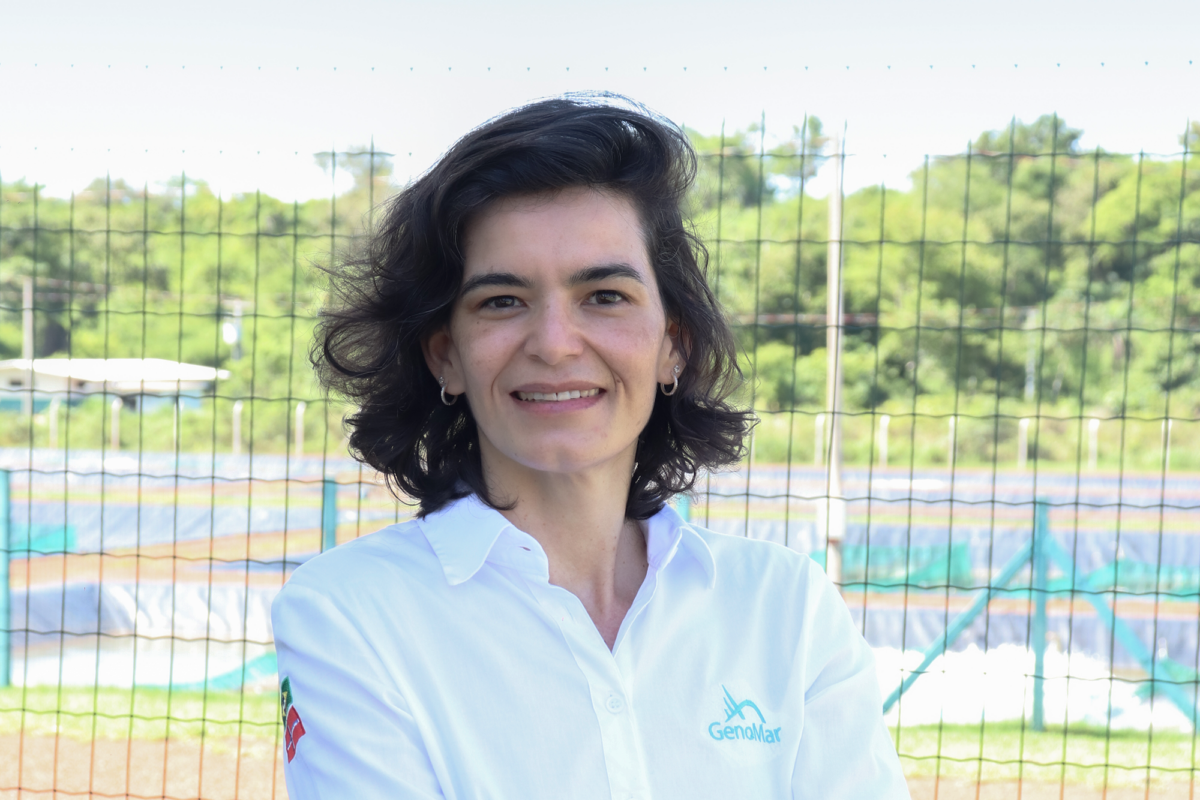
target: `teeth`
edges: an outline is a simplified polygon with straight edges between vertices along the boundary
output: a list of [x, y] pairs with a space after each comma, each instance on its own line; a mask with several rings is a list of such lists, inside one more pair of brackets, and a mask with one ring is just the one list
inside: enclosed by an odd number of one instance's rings
[[518, 398], [523, 401], [536, 402], [553, 402], [590, 397], [597, 395], [600, 392], [598, 388], [586, 390], [574, 390], [555, 393], [523, 392], [517, 392]]

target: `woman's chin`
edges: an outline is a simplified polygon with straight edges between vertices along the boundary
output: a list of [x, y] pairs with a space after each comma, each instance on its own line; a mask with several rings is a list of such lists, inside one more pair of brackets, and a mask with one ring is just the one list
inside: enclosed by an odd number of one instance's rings
[[500, 482], [551, 479], [555, 476], [598, 476], [610, 471], [627, 476], [631, 474], [636, 443], [635, 435], [623, 446], [614, 448], [614, 436], [599, 435], [594, 431], [550, 431], [525, 428], [523, 436], [507, 435], [494, 441], [480, 428], [480, 442], [484, 468], [490, 484], [498, 478]]
[[568, 450], [558, 451], [543, 449], [536, 453], [530, 453], [523, 457], [513, 459], [523, 470], [545, 477], [559, 476], [566, 477], [601, 473], [608, 470], [631, 471], [632, 464], [622, 453], [599, 458], [595, 453], [581, 453]]

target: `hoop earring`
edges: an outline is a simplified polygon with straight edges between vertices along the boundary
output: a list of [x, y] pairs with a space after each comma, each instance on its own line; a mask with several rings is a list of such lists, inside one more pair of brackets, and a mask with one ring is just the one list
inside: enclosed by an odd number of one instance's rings
[[677, 364], [673, 369], [673, 382], [671, 390], [667, 391], [664, 384], [660, 385], [660, 389], [665, 396], [671, 396], [675, 394], [678, 389], [679, 382], [678, 377], [680, 373], [680, 368]]
[[442, 403], [447, 406], [452, 406], [458, 401], [458, 395], [452, 395], [452, 399], [448, 401], [447, 398], [447, 394], [445, 388], [445, 378], [440, 376], [438, 380], [440, 388], [440, 398]]

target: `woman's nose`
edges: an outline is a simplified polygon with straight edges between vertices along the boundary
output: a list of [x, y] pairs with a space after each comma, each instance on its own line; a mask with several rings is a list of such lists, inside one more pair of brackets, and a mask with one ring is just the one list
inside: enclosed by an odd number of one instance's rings
[[526, 341], [526, 353], [548, 364], [554, 364], [579, 354], [582, 349], [582, 337], [578, 320], [569, 303], [561, 302], [552, 302], [542, 305], [532, 319], [532, 327]]

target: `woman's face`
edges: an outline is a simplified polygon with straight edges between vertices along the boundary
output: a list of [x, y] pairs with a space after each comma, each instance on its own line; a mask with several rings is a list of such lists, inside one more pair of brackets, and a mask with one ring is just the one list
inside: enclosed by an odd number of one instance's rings
[[575, 187], [551, 194], [501, 199], [468, 224], [464, 238], [464, 280], [448, 327], [426, 342], [427, 359], [436, 376], [445, 377], [447, 394], [465, 394], [478, 427], [484, 464], [488, 470], [518, 468], [567, 474], [605, 465], [631, 470], [638, 436], [651, 415], [658, 383], [672, 383], [672, 368], [681, 362], [675, 344], [676, 326], [667, 321], [636, 209], [630, 201], [612, 192]]

